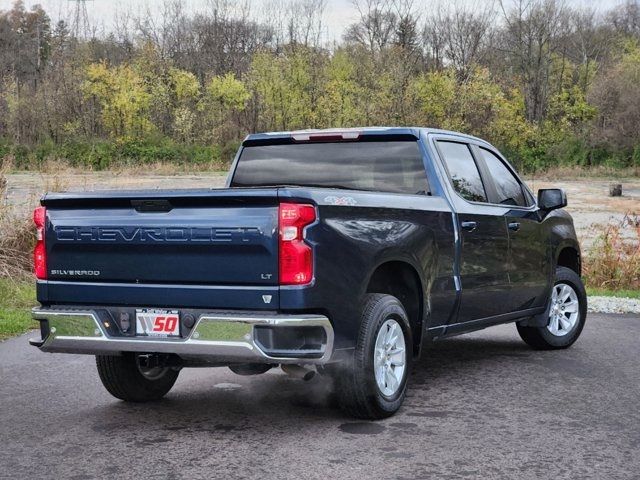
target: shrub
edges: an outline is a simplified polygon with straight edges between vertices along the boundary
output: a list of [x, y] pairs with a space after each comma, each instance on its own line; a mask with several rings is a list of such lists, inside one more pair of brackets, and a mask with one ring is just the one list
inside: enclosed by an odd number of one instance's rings
[[591, 287], [613, 290], [624, 289], [640, 289], [640, 217], [634, 213], [628, 213], [620, 224], [608, 226], [587, 255], [584, 264], [584, 271], [587, 284]]
[[42, 170], [48, 161], [62, 162], [76, 168], [86, 168], [94, 170], [103, 170], [123, 166], [131, 166], [170, 163], [188, 166], [193, 165], [206, 168], [224, 169], [229, 166], [239, 145], [238, 141], [209, 145], [178, 143], [166, 137], [143, 139], [128, 139], [116, 141], [82, 139], [68, 140], [58, 145], [49, 140], [33, 146], [12, 144], [7, 141], [0, 141], [0, 160], [12, 158], [15, 168], [23, 170]]
[[30, 277], [31, 263], [31, 254], [35, 241], [31, 220], [17, 217], [11, 212], [6, 203], [6, 189], [7, 183], [5, 175], [10, 165], [6, 162], [0, 165], [0, 276], [15, 279], [21, 279]]

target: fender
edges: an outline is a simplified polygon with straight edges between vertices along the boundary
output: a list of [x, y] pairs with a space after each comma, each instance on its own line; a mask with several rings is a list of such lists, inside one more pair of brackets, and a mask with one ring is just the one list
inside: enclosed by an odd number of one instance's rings
[[[549, 215], [545, 220], [549, 219], [552, 223], [550, 227], [551, 260], [554, 266], [557, 266], [560, 253], [566, 248], [572, 248], [577, 252], [579, 265], [581, 265], [581, 252], [579, 243], [577, 240], [571, 217], [567, 212], [560, 210]], [[549, 313], [551, 306], [551, 296], [553, 285], [553, 278], [551, 278], [549, 284], [546, 306], [543, 312], [518, 322], [520, 326], [542, 327], [547, 326], [549, 319]], [[551, 271], [551, 275], [555, 275], [555, 268]]]
[[560, 241], [554, 246], [554, 251], [553, 255], [554, 265], [558, 266], [558, 260], [561, 252], [566, 248], [571, 248], [577, 252], [578, 258], [579, 267], [580, 267], [579, 275], [581, 275], [582, 259], [581, 251], [580, 246], [578, 242], [575, 238], [565, 238]]
[[[366, 293], [366, 289], [371, 283], [376, 272], [385, 265], [390, 264], [400, 264], [406, 266], [407, 270], [416, 276], [415, 278], [418, 283], [417, 313], [408, 309], [407, 312], [413, 320], [418, 322], [413, 324], [414, 332], [414, 355], [416, 359], [420, 356], [424, 342], [427, 337], [426, 333], [428, 328], [431, 311], [430, 291], [435, 277], [435, 269], [432, 261], [428, 267], [421, 266], [418, 260], [415, 256], [403, 254], [402, 252], [396, 252], [392, 253], [387, 251], [385, 255], [379, 255], [374, 267], [369, 272], [366, 278], [365, 288], [362, 292], [362, 296]], [[428, 273], [428, 278], [425, 278], [425, 272]]]
[[[386, 249], [378, 253], [374, 265], [369, 271], [364, 284], [364, 289], [361, 294], [366, 293], [366, 288], [369, 285], [374, 274], [381, 266], [387, 263], [394, 262], [406, 263], [411, 267], [417, 275], [420, 283], [423, 306], [429, 304], [430, 290], [437, 272], [437, 249], [435, 247], [429, 250], [434, 253], [427, 259], [430, 260], [428, 264], [422, 265], [416, 255], [405, 252], [395, 251], [395, 249]], [[423, 321], [428, 318], [428, 308], [423, 308]], [[428, 272], [428, 277], [425, 276], [425, 272]]]

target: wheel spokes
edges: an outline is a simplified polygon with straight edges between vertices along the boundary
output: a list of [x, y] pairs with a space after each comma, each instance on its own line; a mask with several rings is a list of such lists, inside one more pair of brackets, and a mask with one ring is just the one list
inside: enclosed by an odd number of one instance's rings
[[394, 345], [397, 340], [397, 323], [394, 322], [393, 324], [389, 326], [385, 340], [386, 345]]
[[562, 314], [559, 318], [560, 323], [562, 327], [562, 329], [567, 330], [569, 330], [571, 327], [571, 322], [563, 315]]
[[398, 381], [392, 369], [388, 367], [386, 374], [386, 383], [387, 387], [394, 391], [397, 389], [398, 385]]
[[405, 349], [401, 347], [395, 346], [387, 353], [391, 356], [396, 356], [396, 355], [404, 353]]
[[578, 311], [578, 306], [577, 302], [573, 302], [566, 305], [564, 311], [566, 313], [574, 313]]
[[557, 334], [558, 332], [558, 318], [554, 315], [551, 320], [549, 327], [552, 333]]
[[385, 369], [384, 365], [382, 365], [376, 368], [376, 381], [378, 385], [385, 384]]

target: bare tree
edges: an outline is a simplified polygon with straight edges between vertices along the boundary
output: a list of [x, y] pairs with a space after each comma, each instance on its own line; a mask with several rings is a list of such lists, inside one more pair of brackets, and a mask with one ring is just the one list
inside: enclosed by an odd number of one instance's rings
[[277, 51], [288, 41], [287, 36], [287, 31], [288, 17], [282, 12], [286, 12], [288, 8], [288, 0], [266, 0], [259, 3], [258, 15], [259, 21], [270, 34], [273, 48]]
[[490, 3], [472, 9], [459, 2], [455, 2], [450, 9], [439, 8], [436, 12], [435, 19], [432, 24], [436, 25], [444, 47], [444, 55], [448, 64], [454, 67], [462, 79], [467, 78], [473, 65], [481, 62], [483, 55], [487, 52], [487, 48], [492, 31], [495, 12], [492, 4]]
[[512, 8], [505, 5], [505, 0], [500, 0], [500, 6], [504, 17], [505, 27], [501, 35], [499, 47], [506, 55], [508, 62], [520, 77], [523, 84], [527, 120], [538, 123], [544, 119], [546, 111], [549, 91], [550, 69], [553, 54], [558, 48], [557, 38], [566, 17], [564, 5], [561, 0], [514, 0]]
[[595, 9], [587, 8], [586, 9], [576, 10], [571, 13], [571, 24], [572, 34], [570, 38], [571, 54], [572, 60], [582, 67], [581, 77], [579, 81], [582, 91], [586, 94], [589, 86], [589, 82], [597, 66], [606, 55], [611, 45], [612, 36], [611, 31], [603, 26], [600, 21]]
[[432, 70], [440, 70], [444, 68], [445, 54], [445, 38], [442, 31], [443, 27], [439, 20], [437, 15], [430, 15], [426, 17], [422, 31], [422, 43], [428, 68]]
[[392, 7], [392, 2], [389, 0], [351, 0], [358, 13], [359, 19], [356, 23], [348, 27], [344, 37], [347, 42], [363, 45], [369, 49], [371, 53], [382, 50], [393, 42], [394, 36], [397, 30], [398, 18]]
[[327, 4], [327, 0], [295, 0], [290, 2], [288, 10], [288, 31], [289, 43], [294, 44], [301, 44], [307, 47], [319, 47], [321, 43], [323, 31], [323, 17]]
[[612, 10], [607, 14], [607, 21], [612, 25], [614, 30], [624, 35], [631, 36], [640, 37], [640, 2], [637, 0], [627, 0], [623, 3]]
[[410, 52], [415, 51], [419, 45], [419, 30], [418, 26], [420, 21], [420, 15], [417, 11], [415, 0], [392, 0], [391, 4], [394, 12], [397, 18], [394, 43], [405, 51]]
[[183, 9], [183, 3], [179, 0], [164, 0], [161, 5], [162, 15], [155, 15], [148, 6], [144, 14], [134, 18], [134, 24], [141, 38], [144, 42], [151, 43], [156, 47], [162, 58], [168, 58], [179, 55], [180, 50], [184, 44], [183, 28], [185, 19], [185, 13]]

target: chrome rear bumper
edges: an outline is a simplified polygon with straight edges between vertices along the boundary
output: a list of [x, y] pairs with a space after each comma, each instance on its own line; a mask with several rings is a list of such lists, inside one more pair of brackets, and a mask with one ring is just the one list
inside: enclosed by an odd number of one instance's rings
[[[158, 353], [173, 354], [186, 358], [198, 358], [221, 363], [260, 363], [323, 364], [329, 360], [333, 349], [334, 331], [327, 317], [320, 315], [301, 315], [222, 313], [201, 314], [187, 338], [159, 338], [136, 336], [110, 336], [94, 310], [63, 310], [42, 308], [32, 310], [33, 319], [47, 323], [48, 331], [44, 338], [30, 340], [31, 344], [38, 347], [43, 352], [106, 355], [124, 352]], [[320, 327], [324, 332], [324, 342], [315, 349], [283, 350], [279, 353], [268, 350], [257, 340], [256, 327], [272, 329], [275, 333], [310, 327]]]

